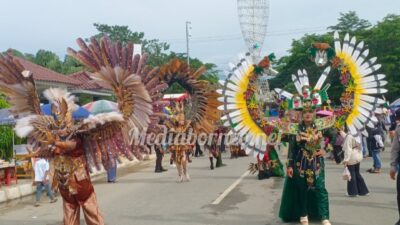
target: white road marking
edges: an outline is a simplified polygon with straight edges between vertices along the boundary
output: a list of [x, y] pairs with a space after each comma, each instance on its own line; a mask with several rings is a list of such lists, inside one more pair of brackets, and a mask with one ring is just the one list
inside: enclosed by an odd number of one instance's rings
[[250, 171], [247, 171], [243, 174], [242, 174], [240, 178], [239, 178], [230, 186], [215, 200], [210, 204], [214, 205], [218, 205], [232, 190], [243, 180], [243, 178], [249, 175]]

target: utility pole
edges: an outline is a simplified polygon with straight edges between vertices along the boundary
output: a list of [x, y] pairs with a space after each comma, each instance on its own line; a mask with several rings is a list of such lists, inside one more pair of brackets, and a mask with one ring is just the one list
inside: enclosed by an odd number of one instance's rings
[[186, 21], [186, 40], [187, 56], [187, 63], [190, 68], [190, 64], [189, 49], [189, 39], [191, 36], [189, 32], [189, 31], [191, 28], [191, 23], [190, 21]]

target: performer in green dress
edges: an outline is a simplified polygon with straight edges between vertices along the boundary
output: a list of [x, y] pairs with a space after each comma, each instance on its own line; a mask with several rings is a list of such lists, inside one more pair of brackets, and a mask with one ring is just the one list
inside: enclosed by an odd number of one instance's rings
[[[372, 95], [388, 92], [382, 87], [387, 83], [384, 79], [385, 75], [375, 73], [381, 66], [375, 63], [377, 58], [367, 59], [368, 51], [364, 49], [364, 42], [357, 42], [355, 38], [346, 35], [342, 44], [336, 31], [334, 37], [334, 49], [328, 43], [314, 43], [308, 52], [311, 59], [321, 68], [330, 63], [344, 89], [340, 97], [341, 109], [337, 114], [315, 119], [315, 110], [322, 107], [324, 102], [329, 104], [327, 92], [330, 85], [323, 85], [331, 71], [331, 67], [326, 67], [313, 88], [310, 87], [307, 71], [299, 70], [296, 75], [292, 75], [294, 86], [298, 93], [292, 94], [281, 89], [275, 89], [280, 98], [285, 97], [286, 111], [295, 110], [303, 111], [302, 119], [299, 123], [279, 119], [275, 120], [260, 112], [265, 112], [263, 105], [264, 98], [259, 98], [261, 89], [257, 87], [261, 73], [270, 67], [270, 62], [266, 56], [259, 64], [254, 64], [249, 54], [240, 57], [240, 62], [230, 65], [232, 69], [225, 80], [218, 81], [222, 87], [217, 92], [223, 96], [217, 99], [224, 105], [219, 106], [219, 110], [224, 110], [225, 114], [221, 119], [226, 127], [237, 124], [233, 130], [245, 141], [241, 144], [247, 153], [254, 152], [255, 157], [259, 154], [260, 158], [264, 158], [266, 151], [266, 146], [278, 144], [283, 134], [289, 142], [289, 153], [287, 172], [279, 216], [286, 222], [300, 221], [302, 225], [308, 225], [308, 219], [320, 219], [323, 225], [330, 225], [328, 193], [325, 187], [325, 172], [324, 157], [328, 144], [334, 142], [334, 130], [326, 130], [332, 127], [348, 126], [351, 135], [361, 143], [361, 134], [366, 135], [365, 126], [374, 127], [374, 122], [378, 121], [373, 114], [381, 112], [379, 105], [385, 102], [381, 99]], [[254, 168], [252, 163], [250, 170]], [[328, 137], [325, 141], [324, 135]]]
[[326, 152], [321, 148], [320, 143], [323, 137], [321, 131], [319, 131], [314, 123], [314, 118], [315, 114], [313, 110], [308, 110], [303, 112], [303, 119], [300, 125], [298, 135], [289, 137], [289, 142], [290, 150], [288, 156], [287, 176], [291, 181], [286, 183], [284, 193], [292, 192], [293, 197], [291, 201], [297, 201], [288, 204], [298, 206], [292, 208], [297, 208], [296, 213], [292, 211], [290, 212], [284, 210], [286, 202], [291, 200], [286, 196], [282, 197], [280, 216], [284, 221], [289, 221], [298, 220], [299, 216], [302, 224], [308, 224], [308, 216], [314, 219], [322, 220], [324, 225], [330, 224], [328, 220], [329, 218], [329, 208], [328, 193], [325, 187], [325, 183], [324, 156]]
[[308, 225], [309, 218], [322, 221], [322, 225], [330, 225], [329, 218], [329, 208], [328, 193], [325, 187], [325, 176], [324, 155], [325, 155], [323, 130], [333, 126], [335, 120], [333, 114], [322, 118], [316, 118], [316, 109], [320, 107], [324, 102], [328, 102], [327, 90], [329, 85], [321, 88], [323, 84], [329, 69], [326, 69], [317, 84], [313, 89], [310, 86], [306, 71], [299, 71], [298, 75], [292, 77], [298, 93], [294, 95], [279, 89], [275, 89], [279, 94], [287, 97], [288, 101], [288, 110], [296, 110], [302, 113], [300, 121], [297, 123], [291, 120], [287, 123], [281, 123], [281, 130], [286, 136], [289, 146], [287, 168], [287, 176], [285, 182], [279, 215], [282, 220], [286, 222], [300, 221], [301, 225]]
[[[290, 124], [286, 126], [281, 126], [282, 133], [289, 134], [289, 148], [287, 172], [287, 176], [284, 187], [279, 215], [282, 220], [286, 222], [299, 221], [303, 225], [308, 225], [308, 219], [320, 219], [323, 225], [330, 225], [329, 218], [329, 208], [328, 193], [325, 187], [325, 165], [323, 157], [331, 146], [335, 139], [335, 128], [346, 126], [357, 141], [361, 142], [361, 134], [366, 135], [365, 126], [374, 127], [374, 122], [378, 121], [373, 114], [381, 112], [380, 105], [385, 102], [372, 94], [386, 93], [386, 89], [382, 88], [387, 82], [383, 80], [386, 75], [375, 75], [376, 70], [381, 66], [375, 63], [375, 59], [369, 60], [365, 57], [358, 58], [363, 48], [363, 42], [357, 44], [355, 37], [351, 38], [353, 45], [349, 45], [350, 35], [346, 35], [342, 45], [338, 33], [334, 33], [335, 49], [324, 43], [314, 43], [309, 51], [311, 57], [320, 68], [330, 61], [332, 67], [337, 70], [341, 84], [345, 87], [340, 99], [342, 108], [335, 110], [335, 116], [322, 114], [323, 118], [315, 118], [315, 110], [329, 102], [327, 92], [329, 85], [322, 86], [330, 72], [330, 67], [326, 68], [313, 89], [310, 88], [308, 76], [306, 70], [299, 70], [297, 75], [291, 75], [298, 94], [292, 94], [280, 89], [275, 89], [276, 93], [287, 98], [288, 109], [302, 110], [302, 121], [298, 124]], [[326, 104], [323, 111], [328, 112], [333, 110], [327, 109]]]

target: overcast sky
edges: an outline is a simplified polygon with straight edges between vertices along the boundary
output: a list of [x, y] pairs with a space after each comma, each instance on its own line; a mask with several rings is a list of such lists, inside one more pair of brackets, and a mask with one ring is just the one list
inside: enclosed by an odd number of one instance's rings
[[[237, 5], [236, 0], [8, 0], [1, 0], [0, 25], [0, 49], [3, 51], [9, 48], [14, 48], [26, 53], [35, 53], [40, 49], [52, 50], [63, 58], [68, 46], [76, 47], [75, 41], [76, 37], [89, 37], [96, 33], [92, 24], [96, 22], [112, 25], [127, 25], [134, 31], [143, 31], [148, 39], [156, 38], [171, 43], [171, 51], [185, 52], [185, 21], [192, 21], [192, 30], [191, 55], [207, 62], [215, 63], [222, 67], [235, 57], [237, 53], [246, 51], [244, 42], [241, 38], [241, 33], [237, 15]], [[264, 48], [264, 53], [274, 52], [277, 56], [283, 56], [290, 47], [292, 39], [299, 38], [307, 32], [316, 33], [324, 32], [328, 26], [336, 24], [340, 12], [356, 11], [360, 17], [369, 20], [374, 24], [390, 13], [400, 13], [400, 0], [270, 0], [270, 10], [268, 30]]]

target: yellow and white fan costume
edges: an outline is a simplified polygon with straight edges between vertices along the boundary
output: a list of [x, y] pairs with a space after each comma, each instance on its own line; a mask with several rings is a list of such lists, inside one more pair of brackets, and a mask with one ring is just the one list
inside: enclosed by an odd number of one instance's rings
[[[342, 43], [341, 43], [338, 32], [334, 32], [334, 46], [337, 58], [336, 63], [339, 63], [338, 68], [342, 76], [350, 73], [352, 82], [346, 85], [346, 89], [341, 98], [342, 105], [347, 112], [347, 116], [345, 122], [351, 134], [360, 142], [360, 133], [366, 136], [368, 135], [365, 129], [365, 125], [370, 127], [374, 127], [374, 123], [378, 122], [375, 113], [382, 113], [381, 105], [385, 103], [384, 100], [373, 95], [383, 94], [387, 92], [387, 89], [382, 88], [388, 83], [384, 79], [386, 75], [376, 72], [381, 68], [381, 64], [376, 64], [377, 57], [367, 58], [369, 54], [369, 49], [365, 48], [363, 41], [357, 42], [355, 37], [350, 38], [350, 34], [346, 34]], [[351, 104], [347, 105], [346, 93], [352, 95]]]
[[[334, 38], [335, 57], [331, 61], [332, 67], [339, 70], [341, 83], [345, 86], [345, 90], [340, 98], [342, 106], [335, 125], [339, 128], [345, 125], [348, 127], [350, 134], [354, 136], [356, 140], [361, 141], [361, 134], [367, 137], [366, 126], [373, 128], [378, 121], [374, 113], [382, 113], [382, 106], [385, 101], [375, 96], [388, 92], [383, 88], [387, 83], [384, 79], [386, 75], [377, 73], [381, 66], [380, 64], [376, 64], [377, 58], [375, 57], [368, 59], [369, 50], [364, 48], [364, 42], [357, 42], [355, 37], [350, 38], [347, 33], [342, 44], [339, 38], [339, 34], [335, 31]], [[239, 56], [239, 62], [236, 64], [230, 63], [230, 71], [225, 80], [218, 81], [222, 87], [217, 92], [223, 96], [217, 99], [223, 103], [218, 109], [223, 111], [225, 115], [221, 118], [224, 122], [225, 126], [233, 127], [233, 132], [237, 133], [240, 137], [244, 139], [242, 146], [248, 153], [254, 150], [254, 156], [258, 153], [263, 154], [267, 144], [276, 133], [269, 135], [261, 128], [260, 121], [256, 122], [250, 113], [249, 105], [246, 99], [246, 94], [249, 89], [249, 85], [250, 81], [259, 68], [255, 65], [249, 54]], [[331, 69], [326, 68], [316, 85], [313, 91], [327, 91], [322, 86]], [[298, 78], [293, 80], [297, 90], [300, 94], [301, 92], [300, 84], [308, 84], [304, 72], [300, 71]], [[294, 96], [280, 89], [276, 89], [278, 94], [290, 98]], [[304, 82], [299, 82], [302, 78]]]
[[255, 72], [255, 66], [249, 53], [245, 55], [239, 55], [239, 62], [235, 64], [231, 63], [229, 64], [230, 70], [225, 80], [220, 80], [219, 82], [222, 88], [216, 91], [223, 96], [217, 99], [224, 104], [218, 107], [218, 109], [224, 112], [224, 116], [220, 118], [224, 122], [224, 126], [230, 127], [234, 128], [229, 132], [234, 132], [243, 140], [242, 147], [248, 155], [252, 150], [255, 156], [259, 153], [262, 158], [267, 145], [268, 137], [265, 133], [253, 119], [250, 115], [245, 97], [245, 93], [248, 88], [250, 78]]

